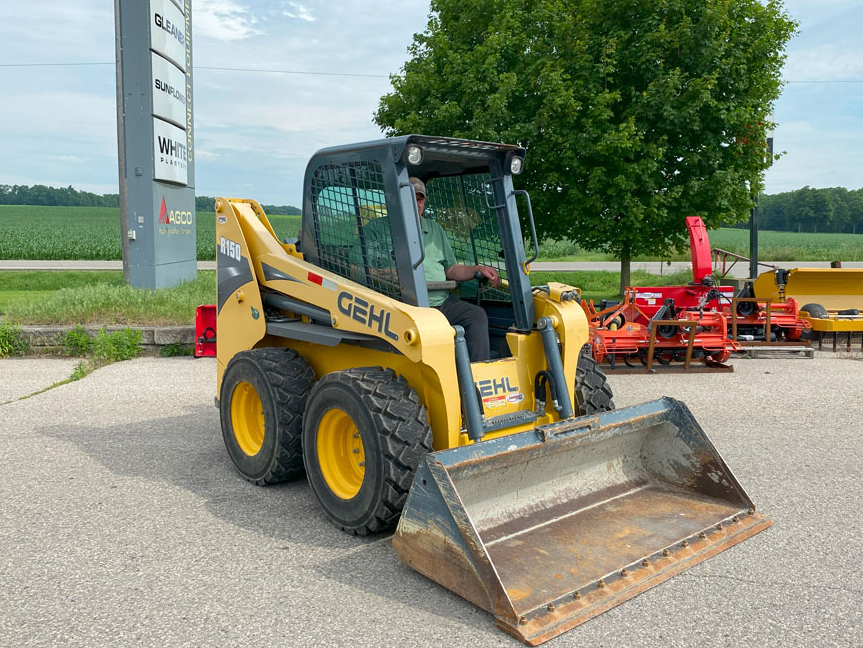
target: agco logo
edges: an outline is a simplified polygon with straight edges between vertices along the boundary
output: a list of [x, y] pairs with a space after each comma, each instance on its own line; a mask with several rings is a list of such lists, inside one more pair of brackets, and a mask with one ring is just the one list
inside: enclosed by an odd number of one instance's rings
[[193, 220], [192, 212], [188, 211], [175, 210], [167, 211], [166, 202], [163, 195], [159, 215], [159, 224], [168, 225], [166, 224], [183, 225], [191, 225]]

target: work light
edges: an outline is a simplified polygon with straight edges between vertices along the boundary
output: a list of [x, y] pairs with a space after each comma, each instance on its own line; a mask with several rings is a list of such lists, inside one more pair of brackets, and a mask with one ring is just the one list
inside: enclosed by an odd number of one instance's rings
[[412, 165], [418, 165], [422, 162], [423, 158], [423, 153], [420, 147], [415, 145], [411, 145], [408, 149], [408, 153], [407, 158], [408, 162]]

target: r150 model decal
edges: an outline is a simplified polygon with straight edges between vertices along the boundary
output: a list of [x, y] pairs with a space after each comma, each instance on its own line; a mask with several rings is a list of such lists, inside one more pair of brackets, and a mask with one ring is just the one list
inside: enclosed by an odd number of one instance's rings
[[336, 299], [339, 311], [356, 321], [370, 328], [376, 328], [379, 333], [383, 333], [392, 340], [398, 341], [400, 337], [389, 329], [391, 313], [385, 309], [376, 306], [359, 297], [354, 296], [345, 291], [341, 291]]
[[219, 252], [235, 260], [240, 261], [242, 252], [240, 244], [230, 240], [220, 236]]

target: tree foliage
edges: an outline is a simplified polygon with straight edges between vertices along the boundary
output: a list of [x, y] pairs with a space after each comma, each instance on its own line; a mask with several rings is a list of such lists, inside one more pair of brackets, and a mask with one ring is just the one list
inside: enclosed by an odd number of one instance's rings
[[806, 186], [798, 190], [771, 195], [762, 196], [759, 201], [759, 212], [758, 223], [759, 229], [806, 232], [863, 233], [863, 189], [849, 191], [845, 188], [833, 188], [817, 189]]
[[427, 30], [415, 36], [401, 74], [391, 76], [393, 91], [382, 98], [373, 119], [389, 135], [422, 133], [518, 143], [529, 148], [521, 184], [530, 191], [540, 235], [574, 239], [584, 247], [614, 253], [625, 261], [640, 253], [661, 253], [686, 240], [685, 215], [700, 214], [709, 227], [738, 221], [752, 206], [752, 195], [760, 189], [767, 162], [763, 144], [771, 106], [780, 93], [784, 46], [797, 28], [777, 0], [725, 0], [432, 0]]
[[54, 187], [36, 184], [32, 186], [22, 185], [0, 185], [0, 204], [11, 205], [39, 205], [105, 207], [118, 207], [118, 194], [109, 194], [99, 195], [89, 192], [76, 190], [71, 185], [67, 187]]

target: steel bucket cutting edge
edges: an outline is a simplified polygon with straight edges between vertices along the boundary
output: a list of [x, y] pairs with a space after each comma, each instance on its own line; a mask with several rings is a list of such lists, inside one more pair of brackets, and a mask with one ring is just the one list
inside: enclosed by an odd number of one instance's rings
[[677, 400], [666, 398], [636, 406], [553, 424], [530, 431], [426, 455], [418, 469], [392, 542], [402, 562], [494, 615], [498, 627], [531, 646], [544, 642], [767, 528], [772, 522], [754, 510], [753, 504], [685, 405]]

